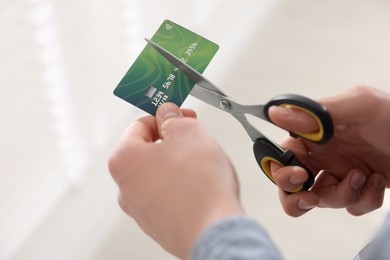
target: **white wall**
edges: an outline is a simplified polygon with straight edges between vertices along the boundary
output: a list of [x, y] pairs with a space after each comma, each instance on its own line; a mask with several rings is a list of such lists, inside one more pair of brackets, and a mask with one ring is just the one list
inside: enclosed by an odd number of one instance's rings
[[[218, 43], [221, 48], [204, 74], [233, 97], [245, 103], [264, 102], [278, 94], [294, 92], [314, 98], [335, 93], [353, 85], [363, 83], [390, 90], [390, 4], [386, 1], [305, 1], [301, 0], [287, 1], [236, 1], [208, 0], [191, 1], [123, 0], [71, 1], [49, 0], [1, 0], [0, 6], [0, 259], [176, 259], [164, 252], [139, 230], [135, 223], [121, 212], [116, 202], [117, 190], [107, 170], [106, 163], [109, 154], [122, 132], [129, 123], [144, 113], [113, 96], [112, 92], [145, 44], [143, 38], [151, 36], [164, 19], [170, 19]], [[320, 210], [299, 219], [291, 219], [282, 212], [274, 187], [263, 178], [253, 158], [250, 141], [240, 127], [230, 117], [189, 97], [184, 106], [196, 108], [202, 121], [232, 159], [241, 180], [243, 202], [250, 213], [265, 225], [288, 259], [338, 259], [351, 258], [353, 253], [367, 241], [385, 212], [385, 209], [361, 218], [352, 218], [342, 211]], [[285, 134], [267, 125], [258, 125], [277, 140]], [[312, 244], [306, 252], [293, 243], [295, 233], [298, 239]], [[324, 248], [324, 242], [311, 237], [310, 233], [319, 234], [331, 249]], [[337, 248], [337, 244], [349, 240], [345, 249]], [[336, 236], [329, 227], [335, 227], [341, 232]]]

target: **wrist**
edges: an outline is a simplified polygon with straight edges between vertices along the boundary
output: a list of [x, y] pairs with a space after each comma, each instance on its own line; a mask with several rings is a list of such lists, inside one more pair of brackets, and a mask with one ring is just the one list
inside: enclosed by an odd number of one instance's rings
[[197, 219], [196, 223], [192, 223], [188, 222], [190, 232], [183, 232], [185, 235], [183, 239], [181, 239], [182, 244], [179, 255], [178, 255], [181, 259], [185, 259], [189, 256], [192, 249], [198, 239], [201, 235], [203, 233], [211, 226], [216, 223], [217, 223], [226, 218], [234, 216], [244, 216], [245, 213], [241, 206], [239, 202], [229, 203], [231, 204], [221, 205], [220, 206], [208, 211], [207, 215]]

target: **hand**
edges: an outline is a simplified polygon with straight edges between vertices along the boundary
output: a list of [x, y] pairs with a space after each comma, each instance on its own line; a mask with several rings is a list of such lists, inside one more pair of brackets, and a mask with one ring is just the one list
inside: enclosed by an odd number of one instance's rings
[[161, 105], [157, 112], [156, 118], [150, 116], [144, 117], [131, 124], [122, 137], [118, 146], [109, 159], [109, 169], [119, 188], [119, 203], [122, 209], [129, 215], [134, 218], [141, 228], [164, 248], [173, 254], [181, 258], [186, 258], [195, 240], [207, 226], [229, 215], [243, 214], [239, 199], [239, 189], [235, 172], [230, 162], [224, 153], [214, 140], [210, 137], [195, 119], [195, 113], [191, 110], [181, 110], [175, 105], [171, 103]]
[[[314, 184], [310, 191], [304, 191], [293, 194], [288, 194], [280, 190], [280, 199], [286, 213], [292, 216], [299, 216], [305, 213], [313, 207], [344, 208], [352, 215], [361, 215], [372, 211], [380, 207], [383, 202], [385, 186], [390, 185], [390, 94], [380, 90], [366, 87], [355, 87], [335, 96], [319, 100], [330, 112], [335, 128], [334, 136], [331, 141], [324, 145], [317, 145], [301, 139], [287, 138], [282, 142], [282, 146], [293, 151], [298, 159], [307, 166], [313, 173], [318, 175]], [[300, 111], [291, 108], [271, 107], [270, 116], [273, 122], [286, 129], [304, 132], [318, 131], [318, 126], [312, 117]], [[272, 163], [271, 170], [275, 181], [279, 187], [285, 190], [291, 190], [302, 184], [307, 179], [303, 168], [290, 166], [282, 167]]]

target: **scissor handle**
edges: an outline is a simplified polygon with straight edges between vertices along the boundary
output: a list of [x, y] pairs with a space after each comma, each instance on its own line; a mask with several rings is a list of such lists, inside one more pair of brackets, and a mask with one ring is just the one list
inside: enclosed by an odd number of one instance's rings
[[267, 177], [274, 183], [275, 182], [272, 176], [270, 165], [271, 161], [275, 162], [282, 166], [289, 166], [287, 165], [295, 166], [299, 166], [303, 168], [306, 172], [308, 177], [306, 181], [302, 185], [296, 189], [291, 191], [285, 191], [291, 193], [295, 193], [303, 190], [307, 190], [313, 185], [314, 181], [314, 175], [306, 166], [296, 159], [294, 153], [290, 150], [283, 150], [275, 145], [267, 139], [263, 138], [258, 138], [254, 143], [253, 148], [255, 157], [258, 164]]
[[323, 144], [330, 140], [333, 135], [333, 124], [329, 113], [327, 109], [322, 105], [310, 99], [303, 96], [292, 94], [285, 94], [276, 97], [269, 101], [264, 107], [264, 114], [266, 118], [269, 122], [273, 123], [270, 118], [268, 112], [270, 107], [275, 105], [285, 107], [292, 107], [296, 109], [300, 110], [312, 116], [317, 122], [319, 126], [319, 130], [318, 131], [306, 133], [302, 132], [298, 132], [288, 131], [292, 137], [301, 137], [312, 142], [316, 143]]

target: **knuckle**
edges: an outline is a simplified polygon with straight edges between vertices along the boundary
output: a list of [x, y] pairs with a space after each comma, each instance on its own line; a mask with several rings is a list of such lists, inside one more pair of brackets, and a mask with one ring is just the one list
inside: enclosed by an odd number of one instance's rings
[[124, 172], [126, 172], [124, 164], [127, 160], [124, 160], [123, 155], [120, 153], [116, 152], [112, 154], [111, 154], [108, 160], [108, 169], [112, 177], [118, 185], [120, 184], [123, 177]]
[[200, 125], [196, 119], [192, 118], [174, 118], [169, 120], [167, 125], [166, 127], [172, 130], [183, 131], [184, 128], [186, 131], [193, 130], [197, 131], [200, 127]]
[[351, 91], [362, 96], [370, 98], [371, 97], [375, 96], [376, 90], [375, 88], [369, 86], [363, 85], [357, 85], [351, 89]]
[[379, 200], [374, 202], [373, 201], [372, 208], [373, 206], [373, 210], [375, 210], [381, 208], [383, 204], [383, 200]]
[[118, 168], [119, 163], [118, 156], [115, 152], [114, 154], [110, 155], [110, 156], [108, 160], [108, 167], [109, 171], [114, 178], [115, 176], [118, 171], [119, 166]]
[[[286, 199], [288, 200], [282, 201], [282, 205], [283, 209], [288, 216], [294, 217], [296, 218], [301, 216], [307, 212], [307, 210], [304, 210], [300, 209], [297, 203], [297, 201], [290, 200]], [[294, 196], [292, 195], [287, 195], [290, 196]]]
[[297, 218], [306, 213], [306, 211], [303, 211], [299, 209], [284, 207], [284, 210], [285, 212], [288, 216]]
[[128, 213], [128, 207], [127, 203], [126, 203], [124, 198], [121, 192], [118, 195], [118, 203], [120, 207], [124, 212]]
[[372, 91], [373, 89], [372, 87], [365, 85], [357, 85], [353, 87], [352, 86], [352, 91], [354, 91], [358, 93], [368, 93]]
[[296, 210], [293, 209], [293, 207], [287, 205], [283, 203], [282, 202], [283, 209], [287, 215], [294, 217], [295, 215]]
[[358, 210], [354, 208], [347, 208], [347, 210], [346, 208], [347, 212], [353, 216], [361, 216], [365, 214], [367, 212], [364, 212], [360, 210]]
[[364, 100], [367, 106], [373, 106], [375, 107], [378, 103], [378, 90], [372, 87], [364, 85], [360, 85], [353, 87], [351, 90], [354, 94], [359, 96], [360, 98], [360, 100]]
[[347, 210], [351, 215], [356, 216], [361, 216], [368, 213], [380, 208], [383, 204], [383, 199], [372, 199], [365, 201], [363, 200], [349, 207], [347, 207]]
[[368, 206], [369, 207], [373, 210], [380, 209], [378, 208], [382, 207], [383, 203], [383, 198], [384, 200], [383, 196], [378, 197], [374, 198], [367, 202]]
[[340, 197], [339, 199], [341, 204], [344, 205], [351, 205], [358, 201], [360, 196], [354, 193], [343, 193]]

